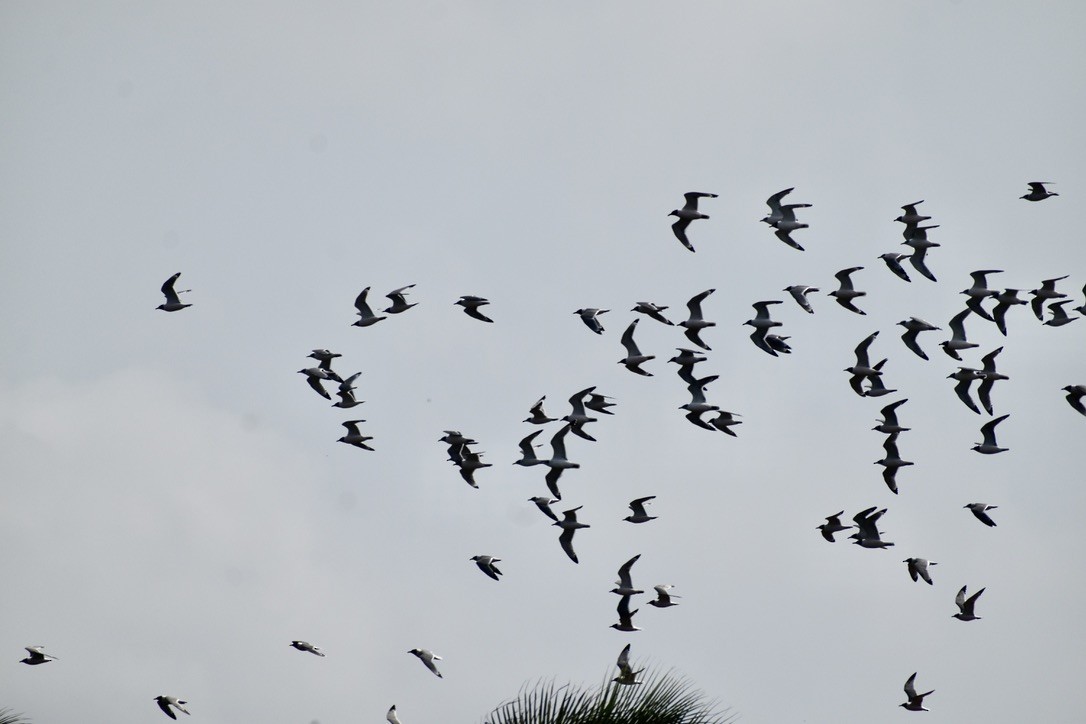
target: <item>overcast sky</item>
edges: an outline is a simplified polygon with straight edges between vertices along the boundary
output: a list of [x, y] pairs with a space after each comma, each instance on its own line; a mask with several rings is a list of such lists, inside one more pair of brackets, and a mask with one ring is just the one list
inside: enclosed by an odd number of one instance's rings
[[[188, 700], [193, 722], [379, 722], [394, 702], [404, 724], [474, 721], [539, 677], [592, 685], [615, 675], [614, 660], [627, 642], [636, 664], [675, 669], [748, 723], [889, 721], [905, 716], [903, 682], [915, 670], [933, 722], [1076, 722], [1086, 710], [1082, 453], [1086, 421], [1065, 403], [1061, 386], [1086, 383], [1086, 322], [1047, 328], [1022, 307], [1008, 313], [1009, 337], [974, 316], [966, 324], [974, 349], [958, 364], [938, 350], [974, 269], [1002, 269], [990, 285], [1030, 290], [1052, 276], [1079, 306], [1086, 268], [1080, 223], [1086, 165], [1083, 3], [921, 2], [759, 3], [0, 3], [0, 581], [0, 702], [43, 724], [162, 721], [152, 698], [164, 693]], [[514, 467], [530, 404], [546, 393], [549, 414], [567, 415], [569, 395], [591, 384], [616, 399], [615, 415], [593, 424], [594, 443], [570, 437], [559, 511], [583, 504], [575, 566], [529, 497], [546, 493], [542, 469]], [[711, 287], [706, 303], [709, 401], [743, 415], [736, 439], [694, 428], [677, 408], [690, 398], [667, 358], [689, 344], [679, 330], [642, 318], [636, 334], [654, 377], [637, 377], [616, 363], [634, 302], [656, 301], [679, 321], [691, 296]], [[959, 402], [947, 375], [1003, 344], [994, 396], [1002, 455], [973, 453], [984, 420]], [[937, 228], [928, 262], [940, 282], [897, 280], [876, 257], [901, 247], [900, 205], [920, 199]], [[636, 597], [638, 633], [614, 632], [616, 568], [636, 553], [635, 584], [674, 583], [681, 606], [658, 611]], [[297, 375], [317, 346], [339, 351], [338, 372], [358, 372], [358, 409], [335, 410]], [[815, 529], [828, 514], [883, 506], [887, 552], [824, 542]], [[898, 497], [881, 480], [882, 434], [870, 431], [883, 405], [905, 397]], [[809, 227], [793, 235], [808, 251], [788, 249], [760, 220], [768, 195], [792, 185]], [[855, 345], [878, 329], [872, 352], [895, 396], [864, 400], [847, 386]], [[416, 308], [366, 329], [354, 328], [353, 298], [368, 285], [376, 308], [387, 291], [411, 283]], [[785, 299], [773, 312], [795, 353], [772, 359], [748, 340], [753, 301]], [[491, 464], [467, 487], [438, 441], [444, 429], [463, 430]], [[719, 193], [689, 230], [694, 255], [674, 240], [667, 215], [689, 190]], [[895, 323], [912, 315], [944, 328], [921, 336], [928, 363], [906, 350]], [[850, 265], [866, 317], [847, 312], [825, 295]], [[337, 443], [343, 420], [363, 417], [375, 453]], [[164, 314], [159, 285], [177, 271], [191, 309]], [[452, 303], [464, 293], [489, 297], [492, 326], [468, 318]], [[973, 623], [954, 621], [954, 594], [987, 587]], [[935, 559], [934, 587], [911, 582], [902, 558]], [[655, 522], [623, 523], [628, 500], [651, 494]], [[799, 282], [820, 287], [808, 316], [780, 289]], [[1020, 200], [1031, 180], [1053, 181], [1060, 196], [1035, 204]], [[581, 306], [610, 309], [597, 337], [572, 312]], [[443, 655], [441, 680], [405, 652], [418, 646]], [[469, 559], [481, 553], [501, 557], [502, 581], [488, 580]], [[991, 530], [961, 507], [974, 501], [999, 505]], [[22, 666], [23, 646], [42, 644], [58, 662]], [[288, 648], [294, 638], [323, 647], [323, 660]]]

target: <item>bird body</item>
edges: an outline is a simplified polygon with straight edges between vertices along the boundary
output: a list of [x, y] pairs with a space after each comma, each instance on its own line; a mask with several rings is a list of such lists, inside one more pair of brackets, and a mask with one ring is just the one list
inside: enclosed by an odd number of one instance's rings
[[161, 287], [161, 290], [167, 301], [155, 308], [172, 313], [193, 305], [180, 302], [179, 294], [188, 292], [192, 290], [175, 291], [174, 284], [181, 274], [179, 271], [165, 281]]
[[176, 709], [188, 715], [191, 713], [184, 707], [188, 702], [172, 696], [161, 695], [154, 698], [162, 711], [173, 720], [177, 718], [171, 708]]
[[973, 515], [980, 521], [989, 527], [996, 527], [996, 524], [987, 513], [987, 511], [996, 509], [998, 506], [991, 505], [983, 503], [971, 503], [962, 507], [970, 510]]
[[706, 219], [711, 218], [698, 210], [698, 201], [702, 198], [716, 198], [718, 194], [699, 192], [688, 192], [684, 194], [685, 203], [682, 208], [671, 211], [668, 215], [677, 217], [677, 221], [672, 224], [672, 229], [675, 236], [690, 252], [695, 251], [686, 234], [686, 229], [693, 220]]
[[431, 672], [439, 678], [444, 678], [437, 668], [434, 662], [443, 658], [426, 649], [416, 648], [408, 651], [408, 653], [415, 655]]
[[631, 515], [624, 518], [623, 520], [636, 524], [650, 521], [656, 519], [656, 516], [651, 516], [646, 513], [645, 505], [657, 497], [653, 495], [635, 499], [629, 503], [629, 507], [632, 511]]
[[999, 448], [996, 440], [995, 427], [1001, 422], [1006, 419], [1010, 415], [1004, 415], [990, 421], [981, 427], [981, 433], [983, 437], [983, 441], [974, 445], [971, 449], [983, 454], [993, 454], [1005, 451], [1009, 448]]
[[475, 562], [478, 568], [486, 575], [496, 581], [498, 581], [500, 575], [504, 574], [496, 567], [495, 563], [502, 560], [488, 555], [477, 555], [469, 559]]
[[828, 294], [835, 298], [839, 305], [855, 313], [866, 316], [866, 312], [858, 308], [853, 304], [852, 300], [866, 295], [866, 292], [856, 290], [851, 279], [850, 275], [855, 272], [863, 269], [862, 265], [841, 270], [834, 275], [841, 284], [838, 289]]
[[627, 351], [627, 356], [618, 362], [624, 365], [627, 369], [637, 374], [644, 376], [652, 376], [652, 373], [646, 371], [641, 369], [640, 365], [655, 358], [655, 355], [645, 355], [641, 353], [633, 338], [634, 331], [639, 319], [634, 319], [622, 335], [621, 342]]
[[937, 562], [932, 561], [922, 558], [909, 558], [902, 561], [907, 563], [909, 575], [915, 583], [921, 578], [930, 585], [934, 585], [929, 573], [929, 566], [937, 565]]
[[310, 653], [320, 657], [325, 657], [325, 654], [317, 647], [305, 641], [295, 640], [290, 643], [289, 645], [297, 649], [297, 650]]
[[986, 589], [983, 588], [967, 599], [965, 596], [967, 590], [967, 586], [963, 586], [956, 595], [955, 602], [959, 609], [958, 613], [952, 616], [962, 621], [967, 621], [980, 620], [981, 617], [975, 615], [974, 609], [977, 600]]
[[610, 311], [605, 309], [591, 308], [583, 308], [575, 311], [574, 313], [580, 316], [581, 319], [588, 328], [597, 334], [601, 335], [605, 331], [597, 316]]
[[1046, 184], [1051, 184], [1052, 182], [1034, 182], [1028, 182], [1031, 191], [1019, 198], [1033, 202], [1040, 201], [1060, 194], [1048, 191], [1045, 187]]
[[359, 316], [358, 320], [350, 326], [365, 327], [371, 326], [387, 317], [375, 315], [367, 302], [367, 297], [370, 287], [366, 287], [356, 298], [354, 305]]
[[463, 295], [454, 304], [462, 307], [467, 315], [473, 318], [484, 322], [493, 323], [493, 320], [481, 313], [478, 309], [482, 306], [490, 304], [489, 300], [482, 297], [471, 295]]
[[38, 665], [57, 660], [56, 657], [44, 653], [44, 646], [30, 646], [23, 648], [28, 652], [28, 656], [20, 660], [20, 662], [29, 665]]

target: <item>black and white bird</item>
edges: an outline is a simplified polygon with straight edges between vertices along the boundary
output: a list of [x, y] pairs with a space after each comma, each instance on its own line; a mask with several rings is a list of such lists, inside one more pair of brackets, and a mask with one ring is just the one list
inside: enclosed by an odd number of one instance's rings
[[901, 426], [896, 415], [896, 409], [908, 401], [907, 398], [894, 402], [881, 409], [882, 419], [876, 420], [879, 424], [872, 429], [883, 433], [890, 434], [908, 431], [911, 429]]
[[904, 213], [895, 218], [895, 221], [908, 225], [914, 225], [930, 219], [932, 217], [920, 215], [916, 210], [916, 207], [925, 201], [922, 200], [901, 206]]
[[1059, 277], [1043, 280], [1041, 287], [1030, 291], [1030, 293], [1033, 297], [1030, 302], [1031, 308], [1038, 321], [1044, 321], [1043, 307], [1045, 303], [1052, 300], [1065, 298], [1068, 295], [1056, 291], [1055, 288], [1056, 283], [1068, 277], [1068, 275], [1064, 275]]
[[1062, 326], [1071, 322], [1075, 321], [1078, 317], [1071, 317], [1063, 307], [1068, 304], [1072, 303], [1072, 300], [1066, 299], [1048, 304], [1048, 309], [1052, 316], [1043, 323], [1047, 326], [1056, 327]]
[[948, 379], [952, 379], [957, 380], [954, 390], [959, 399], [971, 410], [977, 414], [981, 414], [980, 410], [973, 401], [969, 393], [972, 382], [979, 379], [983, 379], [983, 373], [976, 369], [964, 367], [959, 367], [958, 371], [948, 375]]
[[856, 361], [854, 365], [843, 370], [850, 373], [849, 383], [854, 392], [861, 397], [866, 396], [862, 384], [863, 380], [870, 377], [881, 375], [881, 371], [870, 364], [869, 350], [870, 346], [879, 334], [877, 330], [861, 341], [854, 350]]
[[56, 657], [44, 653], [44, 646], [30, 646], [23, 648], [28, 652], [28, 656], [20, 660], [20, 663], [31, 665], [38, 665], [57, 660]]
[[562, 519], [552, 524], [561, 528], [562, 532], [559, 537], [559, 542], [563, 550], [574, 563], [580, 563], [572, 545], [575, 531], [579, 529], [591, 527], [587, 524], [581, 523], [577, 520], [577, 513], [583, 506], [564, 511]]
[[177, 718], [171, 708], [176, 709], [188, 715], [191, 713], [184, 707], [188, 702], [172, 696], [160, 695], [154, 698], [160, 709], [169, 717], [176, 720]]
[[557, 516], [553, 511], [550, 506], [554, 503], [558, 502], [558, 500], [544, 496], [536, 496], [529, 499], [529, 501], [534, 503], [538, 509], [542, 512], [549, 518], [556, 522], [559, 520]]
[[687, 319], [678, 324], [686, 329], [685, 336], [693, 343], [706, 350], [712, 349], [700, 339], [700, 333], [704, 328], [715, 326], [716, 322], [711, 322], [704, 319], [701, 304], [710, 294], [714, 293], [715, 289], [711, 288], [692, 297], [687, 303], [689, 314]]
[[686, 418], [693, 424], [713, 432], [714, 428], [710, 424], [702, 420], [700, 416], [708, 412], [719, 410], [718, 406], [707, 402], [705, 395], [705, 386], [718, 379], [719, 375], [713, 375], [696, 380], [687, 387], [692, 397], [691, 401], [679, 407], [687, 411]]
[[580, 464], [568, 460], [565, 447], [565, 437], [570, 429], [570, 424], [566, 423], [551, 439], [552, 456], [548, 459], [542, 460], [541, 464], [549, 468], [545, 480], [552, 495], [557, 499], [561, 500], [561, 495], [558, 486], [558, 480], [564, 470], [580, 468]]
[[310, 653], [320, 657], [325, 657], [325, 654], [317, 647], [305, 641], [295, 640], [296, 641], [291, 641], [289, 645], [297, 650]]
[[595, 391], [595, 385], [574, 393], [568, 400], [571, 406], [571, 412], [561, 419], [569, 424], [571, 432], [581, 438], [595, 442], [595, 439], [582, 428], [589, 423], [595, 422], [599, 419], [588, 415], [584, 399]]
[[1034, 202], [1043, 200], [1053, 196], [1058, 196], [1058, 193], [1048, 191], [1045, 187], [1046, 184], [1052, 184], [1052, 182], [1039, 182], [1034, 181], [1027, 182], [1030, 188], [1028, 193], [1019, 198]]
[[179, 294], [192, 291], [188, 290], [175, 291], [174, 285], [181, 273], [177, 272], [165, 281], [161, 287], [161, 291], [167, 301], [155, 308], [169, 312], [174, 312], [193, 305], [180, 302]]
[[967, 621], [980, 620], [981, 617], [975, 615], [974, 609], [977, 600], [986, 589], [984, 588], [974, 594], [967, 599], [965, 596], [967, 590], [967, 586], [963, 586], [956, 595], [955, 602], [959, 609], [958, 613], [952, 616], [962, 621]]
[[426, 649], [415, 648], [407, 652], [414, 655], [434, 674], [440, 678], [444, 678], [437, 668], [434, 662], [443, 658]]
[[898, 705], [909, 711], [931, 711], [923, 706], [924, 698], [934, 693], [934, 690], [919, 694], [916, 691], [914, 684], [917, 674], [915, 671], [907, 680], [904, 686], [904, 690], [908, 700]]
[[957, 352], [967, 349], [978, 347], [980, 345], [968, 341], [966, 335], [964, 324], [965, 318], [970, 314], [970, 310], [966, 308], [951, 319], [949, 323], [952, 334], [952, 339], [939, 343], [945, 353], [956, 360], [962, 361]]
[[919, 357], [925, 360], [929, 359], [924, 350], [920, 348], [917, 339], [919, 333], [926, 331], [934, 331], [942, 329], [917, 317], [910, 317], [909, 319], [898, 322], [897, 324], [904, 327], [906, 331], [901, 337], [906, 346]]
[[317, 367], [300, 369], [298, 373], [305, 375], [307, 383], [312, 389], [327, 400], [331, 400], [331, 396], [323, 386], [322, 381], [332, 380], [327, 371]]
[[347, 430], [346, 435], [338, 439], [338, 441], [347, 444], [369, 451], [374, 451], [374, 449], [365, 443], [374, 437], [362, 435], [357, 425], [366, 421], [358, 418], [358, 420], [352, 420], [341, 423]]
[[644, 506], [657, 497], [653, 495], [639, 498], [632, 500], [629, 504], [632, 514], [622, 520], [637, 524], [647, 522], [655, 519], [658, 517], [648, 515]]
[[717, 412], [717, 415], [712, 419], [708, 423], [718, 430], [732, 437], [737, 437], [736, 433], [729, 428], [743, 423], [734, 418], [740, 416], [736, 413], [722, 410]]
[[389, 724], [401, 724], [396, 711], [396, 705], [392, 705], [388, 711], [386, 715], [386, 719]]
[[808, 224], [798, 221], [795, 215], [795, 209], [810, 207], [810, 204], [792, 204], [781, 206], [781, 218], [774, 224], [776, 237], [785, 244], [799, 251], [804, 251], [804, 247], [790, 237], [792, 232], [800, 229], [809, 228]]
[[623, 632], [632, 632], [642, 630], [633, 624], [633, 616], [637, 613], [639, 609], [630, 611], [630, 602], [631, 596], [625, 595], [620, 598], [616, 609], [619, 617], [619, 622], [611, 625], [610, 627]]
[[992, 310], [992, 315], [997, 327], [1003, 336], [1007, 335], [1005, 316], [1007, 311], [1014, 306], [1029, 304], [1026, 300], [1020, 299], [1017, 295], [1021, 291], [1017, 289], [1007, 288], [996, 295], [996, 304]]
[[989, 527], [996, 527], [996, 523], [992, 519], [987, 513], [987, 511], [996, 509], [998, 506], [991, 505], [984, 503], [971, 503], [962, 507], [970, 510], [973, 515], [982, 523]]
[[915, 463], [901, 459], [896, 443], [898, 433], [889, 434], [883, 444], [885, 452], [885, 457], [874, 463], [884, 467], [883, 475], [884, 481], [893, 494], [898, 494], [898, 489], [896, 481], [896, 473], [901, 467], [913, 465]]
[[766, 200], [766, 204], [770, 207], [770, 213], [761, 219], [762, 222], [767, 224], [772, 227], [776, 226], [783, 216], [782, 202], [783, 198], [794, 190], [794, 187], [790, 187], [772, 195]]
[[502, 560], [488, 555], [477, 555], [469, 559], [475, 562], [478, 568], [486, 575], [496, 581], [498, 581], [500, 575], [504, 574], [494, 565]]
[[1072, 408], [1086, 417], [1086, 406], [1083, 402], [1083, 398], [1086, 397], [1086, 385], [1069, 385], [1060, 389], [1068, 393], [1065, 398]]
[[643, 376], [653, 376], [651, 373], [641, 369], [640, 365], [655, 358], [655, 355], [648, 355], [642, 354], [633, 338], [634, 331], [640, 319], [635, 319], [624, 332], [621, 338], [621, 342], [627, 352], [627, 356], [617, 362], [622, 364], [630, 371]]
[[644, 670], [642, 669], [634, 671], [629, 663], [629, 657], [631, 645], [627, 644], [622, 650], [615, 664], [619, 670], [619, 675], [611, 680], [617, 684], [629, 686], [642, 684], [642, 682], [636, 680], [636, 676]]
[[888, 511], [884, 508], [880, 510], [875, 506], [862, 511], [852, 518], [856, 524], [858, 531], [848, 537], [856, 544], [864, 548], [875, 549], [883, 549], [896, 545], [892, 542], [882, 541], [880, 532], [877, 527], [878, 520]]
[[671, 211], [667, 216], [677, 216], [677, 221], [672, 224], [672, 229], [676, 238], [691, 252], [696, 251], [687, 236], [686, 229], [693, 220], [706, 219], [711, 218], [698, 210], [698, 203], [700, 198], [716, 198], [718, 194], [699, 192], [688, 192], [684, 194], [685, 203], [682, 208]]
[[674, 323], [663, 316], [663, 311], [669, 308], [668, 306], [662, 306], [649, 302], [637, 302], [635, 306], [630, 310], [632, 311], [644, 314], [655, 320], [664, 324], [674, 326]]
[[413, 288], [416, 284], [410, 284], [391, 291], [385, 296], [392, 301], [392, 305], [383, 311], [389, 314], [400, 314], [417, 305], [417, 303], [407, 303], [405, 296], [407, 291]]
[[938, 280], [926, 265], [926, 254], [929, 249], [939, 247], [939, 243], [930, 241], [927, 237], [927, 231], [938, 227], [940, 225], [921, 226], [914, 224], [907, 225], [904, 232], [902, 245], [906, 245], [914, 250], [908, 258], [910, 263], [921, 275], [934, 282]]
[[973, 281], [972, 286], [960, 292], [968, 297], [966, 306], [977, 315], [989, 321], [996, 321], [980, 304], [986, 298], [998, 296], [999, 291], [987, 288], [987, 275], [991, 274], [1002, 273], [1002, 270], [993, 270], [977, 270], [970, 273]]
[[982, 379], [978, 387], [977, 396], [985, 410], [990, 415], [994, 414], [991, 399], [991, 391], [996, 381], [1009, 380], [1009, 376], [999, 373], [996, 368], [995, 360], [1004, 347], [1000, 347], [982, 357], [983, 367], [981, 371]]
[[648, 601], [648, 605], [651, 605], [657, 608], [665, 608], [679, 605], [673, 599], [680, 597], [669, 592], [674, 586], [670, 584], [661, 584], [653, 586], [657, 596], [655, 599]]
[[852, 300], [866, 295], [866, 292], [856, 290], [851, 279], [851, 274], [864, 268], [862, 265], [841, 270], [835, 274], [840, 284], [838, 289], [828, 295], [834, 297], [838, 304], [848, 310], [861, 315], [866, 315], [866, 312], [858, 308], [853, 304]]
[[354, 303], [359, 319], [350, 326], [365, 327], [371, 326], [387, 317], [376, 315], [367, 303], [367, 296], [371, 287], [366, 287], [356, 298]]
[[890, 271], [898, 277], [907, 282], [912, 282], [906, 271], [902, 266], [901, 262], [909, 257], [909, 255], [902, 253], [889, 252], [880, 255], [878, 258], [884, 262]]
[[546, 397], [544, 394], [530, 409], [530, 416], [523, 421], [525, 422], [537, 425], [545, 424], [556, 420], [557, 418], [548, 417], [544, 411], [543, 407]]
[[742, 324], [750, 326], [754, 329], [750, 336], [753, 343], [760, 349], [773, 356], [778, 356], [777, 352], [766, 341], [768, 330], [772, 328], [782, 326], [782, 323], [771, 319], [768, 305], [781, 304], [781, 300], [764, 300], [752, 304], [756, 312], [755, 317]]
[[929, 570], [929, 566], [937, 565], [937, 562], [932, 561], [922, 558], [908, 558], [903, 561], [907, 564], [909, 575], [915, 583], [921, 578], [930, 585], [934, 585], [930, 575]]
[[814, 312], [807, 295], [816, 292], [820, 291], [818, 288], [807, 285], [791, 285], [782, 290], [789, 292], [798, 305], [812, 315]]
[[1001, 422], [1006, 419], [1010, 415], [1004, 415], [990, 421], [981, 427], [981, 433], [983, 437], [983, 441], [974, 445], [972, 449], [977, 452], [984, 454], [994, 454], [1008, 450], [1008, 448], [999, 447], [996, 438], [995, 427]]
[[483, 314], [479, 310], [480, 307], [490, 304], [489, 300], [482, 297], [471, 295], [463, 295], [453, 304], [461, 306], [466, 314], [471, 317], [484, 322], [493, 323], [493, 320]]
[[815, 528], [821, 531], [822, 538], [831, 543], [835, 543], [834, 534], [855, 527], [842, 524], [840, 518], [844, 513], [843, 510], [835, 514], [826, 517], [826, 522]]
[[618, 570], [618, 579], [616, 582], [616, 588], [611, 589], [611, 593], [626, 597], [643, 593], [643, 590], [635, 588], [632, 582], [632, 567], [640, 557], [639, 553], [625, 562]]
[[357, 400], [354, 393], [355, 389], [353, 385], [354, 381], [360, 376], [361, 372], [357, 372], [340, 382], [337, 393], [341, 401], [333, 403], [333, 407], [344, 409], [349, 409], [365, 402]]
[[889, 389], [885, 386], [884, 377], [880, 374], [888, 359], [884, 359], [873, 366], [874, 370], [880, 373], [879, 375], [870, 376], [865, 379], [869, 387], [864, 391], [864, 396], [875, 398], [894, 393], [897, 389]]
[[592, 331], [601, 336], [605, 330], [600, 321], [598, 316], [610, 311], [606, 309], [590, 308], [580, 308], [573, 313], [579, 315], [584, 324]]

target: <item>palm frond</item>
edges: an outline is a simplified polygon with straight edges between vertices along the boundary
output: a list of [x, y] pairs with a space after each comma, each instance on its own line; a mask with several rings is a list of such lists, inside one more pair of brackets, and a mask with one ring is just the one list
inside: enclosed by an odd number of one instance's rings
[[31, 724], [30, 720], [24, 717], [24, 715], [20, 713], [13, 713], [9, 708], [0, 709], [0, 724]]

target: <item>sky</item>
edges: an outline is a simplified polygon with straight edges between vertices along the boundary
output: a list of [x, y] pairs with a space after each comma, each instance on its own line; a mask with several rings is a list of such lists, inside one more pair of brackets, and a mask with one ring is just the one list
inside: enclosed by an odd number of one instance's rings
[[[1086, 633], [1081, 445], [1086, 426], [1059, 388], [1085, 382], [1083, 322], [1048, 328], [1021, 307], [1008, 313], [1008, 337], [974, 316], [965, 323], [973, 349], [958, 363], [938, 350], [974, 269], [999, 269], [990, 286], [1032, 289], [1053, 276], [1078, 307], [1086, 274], [1076, 203], [1085, 193], [1083, 4], [921, 1], [910, 3], [266, 3], [0, 2], [0, 544], [0, 703], [41, 723], [162, 721], [153, 699], [163, 693], [188, 701], [192, 722], [379, 722], [394, 703], [404, 724], [475, 721], [537, 679], [591, 686], [611, 677], [625, 643], [636, 665], [675, 671], [746, 722], [869, 722], [923, 715], [928, 722], [1076, 722], [1085, 708]], [[570, 437], [559, 511], [582, 505], [574, 565], [529, 497], [546, 494], [542, 469], [514, 467], [530, 406], [543, 394], [552, 417], [569, 413], [568, 396], [593, 384], [618, 405], [590, 428], [598, 443]], [[677, 329], [642, 318], [635, 333], [653, 377], [638, 377], [617, 364], [636, 301], [662, 303], [677, 322], [690, 296], [708, 290], [708, 400], [743, 417], [735, 439], [693, 427], [678, 408], [690, 397], [667, 358], [689, 343]], [[973, 453], [985, 420], [958, 401], [948, 374], [1002, 345], [994, 397], [1001, 455]], [[897, 280], [877, 257], [901, 247], [900, 205], [919, 200], [937, 228], [928, 261], [939, 282]], [[366, 404], [344, 413], [316, 395], [298, 373], [312, 348], [332, 348]], [[660, 611], [635, 598], [637, 633], [614, 631], [616, 569], [636, 553], [636, 585], [674, 584], [681, 605]], [[823, 541], [816, 528], [827, 515], [881, 506], [886, 551]], [[767, 196], [788, 186], [803, 204], [802, 254], [780, 243], [760, 220]], [[871, 431], [884, 404], [903, 398], [899, 496], [881, 479], [882, 435]], [[855, 344], [878, 329], [871, 352], [894, 396], [861, 399], [847, 385]], [[769, 299], [794, 353], [773, 359], [749, 342], [751, 303]], [[415, 308], [365, 329], [353, 327], [355, 296], [367, 286], [375, 308], [389, 290], [409, 284]], [[467, 487], [437, 438], [451, 428], [474, 438], [490, 466]], [[695, 254], [675, 241], [667, 215], [688, 191], [716, 192], [689, 231]], [[930, 362], [909, 353], [895, 324], [913, 315], [944, 328], [920, 336]], [[835, 272], [853, 265], [863, 317], [834, 304]], [[160, 284], [177, 271], [190, 309], [162, 313]], [[362, 417], [374, 453], [337, 443], [343, 420]], [[986, 588], [972, 623], [953, 620], [955, 592]], [[465, 293], [487, 297], [492, 325], [467, 318], [453, 303]], [[929, 714], [904, 712], [903, 682], [915, 671]], [[652, 494], [654, 522], [624, 523], [629, 499]], [[934, 559], [933, 587], [910, 581], [903, 558]], [[1018, 199], [1032, 180], [1052, 181], [1060, 195], [1035, 204]], [[808, 316], [781, 289], [798, 283], [819, 287]], [[502, 580], [487, 579], [469, 559], [483, 553], [501, 558]], [[572, 312], [583, 306], [608, 309], [597, 337]], [[442, 655], [440, 680], [406, 652], [418, 646]], [[973, 501], [999, 505], [989, 529], [962, 508]], [[43, 667], [19, 664], [31, 644], [59, 658]], [[293, 638], [322, 647], [325, 659], [290, 649]]]

